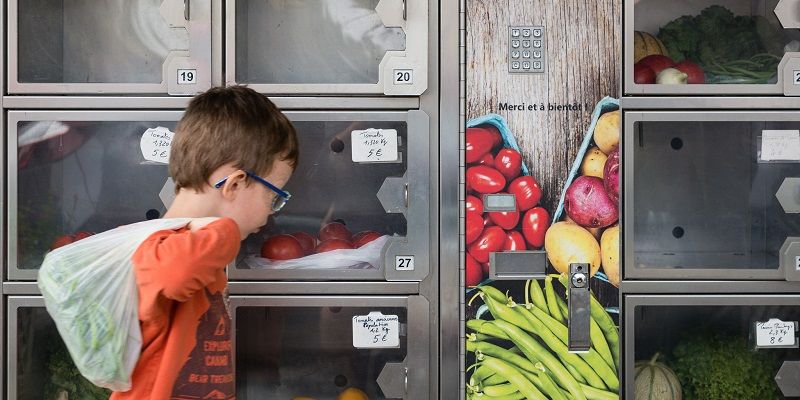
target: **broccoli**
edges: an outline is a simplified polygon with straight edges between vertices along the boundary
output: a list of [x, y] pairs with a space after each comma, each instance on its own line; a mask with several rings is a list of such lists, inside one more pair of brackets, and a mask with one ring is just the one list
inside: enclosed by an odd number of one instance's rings
[[781, 398], [774, 380], [779, 364], [778, 360], [769, 352], [754, 352], [748, 346], [747, 338], [706, 332], [699, 332], [689, 336], [676, 346], [673, 353], [676, 360], [673, 364], [674, 370], [682, 385], [685, 400], [768, 400]]
[[50, 375], [50, 381], [46, 384], [45, 389], [44, 400], [56, 400], [65, 398], [69, 400], [106, 400], [110, 397], [111, 393], [108, 389], [100, 388], [94, 385], [82, 376], [73, 362], [67, 350], [62, 341], [59, 339], [51, 341], [49, 346], [50, 358], [47, 365], [47, 368]]

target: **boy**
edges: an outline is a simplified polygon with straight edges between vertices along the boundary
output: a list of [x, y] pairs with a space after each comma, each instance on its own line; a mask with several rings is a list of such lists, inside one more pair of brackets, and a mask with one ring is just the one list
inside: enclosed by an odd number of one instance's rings
[[112, 393], [111, 400], [131, 399], [144, 400], [180, 399], [235, 399], [235, 389], [232, 360], [230, 316], [227, 307], [227, 282], [225, 268], [237, 255], [241, 241], [267, 223], [268, 217], [282, 207], [291, 195], [279, 189], [288, 182], [298, 158], [298, 142], [294, 128], [285, 116], [264, 96], [244, 87], [212, 88], [194, 98], [189, 105], [175, 132], [171, 148], [169, 170], [176, 187], [176, 197], [163, 218], [193, 218], [185, 229], [156, 232], [141, 244], [132, 258], [139, 294], [139, 317], [143, 341], [141, 354], [133, 373], [131, 391]]

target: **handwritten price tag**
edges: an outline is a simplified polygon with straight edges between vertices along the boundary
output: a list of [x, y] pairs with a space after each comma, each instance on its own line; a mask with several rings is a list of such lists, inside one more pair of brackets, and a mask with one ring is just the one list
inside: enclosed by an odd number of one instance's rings
[[784, 322], [778, 319], [773, 318], [766, 322], [756, 322], [756, 346], [761, 348], [764, 347], [797, 347], [796, 336], [796, 322]]
[[356, 130], [351, 132], [352, 154], [352, 158], [353, 162], [389, 162], [398, 160], [398, 142], [397, 131], [393, 129], [368, 129], [366, 130]]
[[399, 319], [397, 315], [384, 315], [380, 312], [371, 312], [367, 315], [361, 316], [354, 316], [352, 320], [353, 326], [353, 346], [356, 348], [395, 348], [399, 347]]
[[156, 162], [167, 164], [169, 163], [169, 156], [171, 143], [174, 133], [168, 129], [163, 127], [158, 127], [149, 129], [143, 134], [140, 143], [142, 154], [146, 160]]
[[800, 161], [800, 130], [762, 130], [762, 139], [761, 160], [766, 161]]

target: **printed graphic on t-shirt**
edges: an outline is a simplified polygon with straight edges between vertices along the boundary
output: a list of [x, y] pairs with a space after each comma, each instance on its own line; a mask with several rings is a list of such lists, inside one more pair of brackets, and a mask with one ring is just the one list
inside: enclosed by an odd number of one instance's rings
[[196, 334], [196, 345], [182, 369], [174, 386], [171, 398], [175, 400], [196, 400], [200, 399], [219, 400], [230, 400], [235, 399], [235, 387], [232, 360], [231, 335], [230, 318], [224, 300], [224, 295], [221, 291], [211, 295], [207, 288], [205, 292], [210, 303], [208, 311], [201, 317]]

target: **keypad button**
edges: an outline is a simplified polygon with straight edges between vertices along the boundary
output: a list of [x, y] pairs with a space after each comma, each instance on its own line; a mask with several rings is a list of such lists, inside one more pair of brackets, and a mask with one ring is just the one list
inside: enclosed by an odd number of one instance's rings
[[512, 64], [512, 69], [519, 69], [520, 67], [520, 62], [518, 61], [513, 61]]
[[536, 48], [541, 48], [542, 46], [542, 41], [540, 40], [534, 40], [533, 42], [533, 46]]
[[512, 51], [512, 58], [519, 58], [520, 56], [520, 52], [518, 51]]
[[529, 40], [523, 40], [522, 42], [522, 46], [525, 48], [529, 48], [531, 43], [530, 42]]
[[539, 61], [535, 61], [533, 64], [533, 68], [536, 69], [541, 69], [542, 67], [542, 63]]
[[529, 29], [523, 29], [522, 32], [523, 37], [530, 37], [531, 35], [531, 30]]
[[529, 51], [523, 51], [522, 56], [525, 58], [530, 58], [531, 56], [531, 52]]
[[536, 58], [541, 58], [542, 56], [542, 52], [540, 51], [534, 51], [533, 53], [533, 57]]
[[512, 37], [519, 37], [520, 35], [520, 30], [518, 29], [512, 29]]
[[530, 69], [531, 65], [530, 62], [526, 61], [525, 61], [522, 63], [523, 69]]
[[542, 35], [542, 30], [537, 28], [535, 29], [533, 29], [533, 36], [536, 37], [541, 37]]
[[520, 46], [520, 41], [518, 40], [512, 40], [512, 47], [515, 48], [519, 48]]

